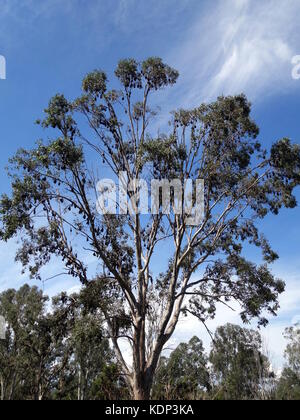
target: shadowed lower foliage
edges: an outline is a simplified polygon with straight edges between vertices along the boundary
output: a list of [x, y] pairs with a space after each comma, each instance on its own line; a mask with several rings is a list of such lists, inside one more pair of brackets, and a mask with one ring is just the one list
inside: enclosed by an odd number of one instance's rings
[[[10, 289], [0, 294], [0, 315], [4, 316], [6, 321], [6, 330], [5, 339], [0, 341], [0, 400], [123, 400], [132, 398], [131, 391], [122, 372], [121, 367], [114, 356], [108, 339], [105, 334], [105, 320], [94, 299], [95, 295], [84, 287], [80, 293], [69, 295], [63, 293], [53, 298], [51, 307], [46, 305], [49, 298], [36, 288], [26, 285], [17, 290]], [[218, 328], [214, 335], [209, 355], [205, 350], [201, 340], [195, 336], [187, 343], [180, 343], [174, 350], [160, 358], [155, 374], [151, 396], [151, 400], [241, 400], [267, 399], [299, 400], [299, 366], [300, 355], [299, 338], [299, 326], [285, 331], [289, 342], [286, 351], [287, 363], [280, 378], [273, 373], [269, 359], [262, 350], [262, 340], [259, 332], [230, 324]]]

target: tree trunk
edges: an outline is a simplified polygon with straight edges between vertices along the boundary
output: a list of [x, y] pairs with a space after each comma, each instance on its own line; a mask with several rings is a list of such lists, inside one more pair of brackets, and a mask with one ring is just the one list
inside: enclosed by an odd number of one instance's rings
[[135, 319], [134, 323], [135, 327], [135, 331], [133, 339], [134, 344], [133, 349], [133, 377], [131, 382], [132, 394], [134, 400], [149, 400], [153, 381], [153, 373], [151, 376], [149, 368], [147, 370], [146, 359], [145, 332], [145, 311], [141, 310], [140, 314]]
[[15, 389], [16, 383], [16, 379], [17, 375], [16, 370], [13, 375], [13, 377], [11, 387], [8, 398], [9, 401], [13, 400]]
[[78, 373], [78, 399], [79, 401], [83, 401], [85, 400], [86, 386], [86, 375], [85, 371], [82, 367], [81, 365], [80, 365]]
[[38, 400], [38, 401], [42, 401], [43, 399], [43, 394], [44, 396], [43, 389], [43, 388], [41, 384], [39, 385]]
[[133, 351], [133, 377], [131, 381], [131, 386], [133, 398], [135, 400], [150, 400], [155, 373], [163, 347], [167, 340], [166, 337], [158, 341], [157, 347], [152, 355], [151, 360], [146, 360], [145, 331], [145, 316], [135, 320], [135, 332], [133, 342], [134, 342]]
[[5, 397], [4, 386], [4, 380], [2, 376], [1, 377], [0, 381], [1, 383], [1, 401], [4, 401]]
[[139, 374], [134, 376], [133, 387], [132, 385], [133, 391], [133, 399], [136, 400], [150, 400], [152, 384], [153, 382], [153, 376], [152, 379], [149, 375], [142, 373]]
[[78, 375], [78, 380], [77, 397], [78, 401], [81, 401], [82, 397], [82, 373], [81, 368], [79, 368]]

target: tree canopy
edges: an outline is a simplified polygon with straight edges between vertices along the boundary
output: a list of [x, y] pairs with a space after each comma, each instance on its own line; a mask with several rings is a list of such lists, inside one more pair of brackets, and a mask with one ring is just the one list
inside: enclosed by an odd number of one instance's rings
[[[278, 295], [284, 291], [284, 282], [274, 277], [267, 264], [279, 257], [259, 229], [259, 222], [269, 214], [277, 215], [282, 207], [294, 208], [297, 204], [293, 189], [300, 183], [300, 147], [286, 138], [276, 142], [266, 151], [259, 138], [259, 129], [251, 117], [251, 105], [244, 95], [220, 97], [214, 102], [191, 109], [178, 109], [171, 114], [169, 125], [163, 132], [154, 130], [153, 121], [162, 117], [161, 113], [151, 108], [150, 99], [154, 93], [175, 84], [179, 74], [159, 58], [152, 57], [140, 63], [133, 59], [120, 60], [115, 72], [116, 83], [114, 88], [102, 70], [93, 71], [84, 78], [80, 96], [69, 100], [62, 93], [52, 97], [39, 124], [49, 132], [50, 140], [40, 141], [30, 150], [20, 149], [10, 161], [11, 194], [3, 195], [0, 201], [0, 238], [5, 241], [18, 236], [22, 241], [16, 257], [33, 278], [41, 278], [40, 269], [54, 257], [60, 258], [64, 265], [65, 273], [75, 277], [85, 285], [96, 281], [102, 285], [99, 302], [118, 361], [136, 399], [149, 398], [155, 372], [162, 350], [174, 332], [181, 315], [192, 314], [205, 324], [208, 319], [214, 317], [217, 303], [228, 305], [231, 300], [239, 302], [243, 322], [257, 317], [260, 325], [267, 325], [266, 313], [275, 314], [278, 308]], [[115, 176], [124, 171], [131, 186], [127, 192], [127, 201], [139, 203], [139, 185], [134, 180], [143, 178], [150, 185], [152, 179], [180, 180], [183, 187], [187, 179], [204, 179], [204, 217], [195, 227], [189, 224], [190, 214], [176, 212], [171, 198], [171, 212], [143, 216], [139, 214], [99, 214], [97, 210], [97, 173], [94, 162], [102, 174]], [[265, 264], [259, 265], [246, 259], [243, 250], [246, 243], [261, 249]], [[120, 348], [120, 340], [126, 337], [132, 350], [132, 365], [127, 364]], [[86, 253], [98, 260], [98, 271], [91, 274], [88, 269]], [[165, 246], [164, 268], [158, 274], [156, 266]]]

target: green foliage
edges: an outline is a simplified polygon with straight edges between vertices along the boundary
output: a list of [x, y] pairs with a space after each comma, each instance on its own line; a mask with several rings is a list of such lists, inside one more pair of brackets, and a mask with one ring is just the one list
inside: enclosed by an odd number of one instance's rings
[[12, 289], [8, 290], [0, 295], [0, 313], [7, 322], [6, 339], [1, 343], [0, 354], [0, 375], [3, 386], [1, 392], [1, 399], [29, 398], [36, 399], [41, 398], [47, 391], [51, 383], [54, 366], [53, 364], [56, 356], [54, 348], [54, 343], [55, 339], [51, 333], [52, 320], [45, 315], [45, 305], [48, 299], [35, 287], [31, 288], [26, 284], [20, 290], [16, 291]]
[[161, 59], [157, 57], [152, 57], [145, 60], [142, 64], [142, 74], [145, 78], [150, 89], [152, 88], [156, 90], [166, 86], [175, 84], [179, 75], [178, 71], [163, 63]]
[[276, 397], [279, 400], [300, 400], [300, 379], [298, 374], [290, 368], [286, 367], [283, 371], [279, 380], [277, 388]]
[[105, 73], [101, 71], [96, 70], [93, 72], [88, 74], [84, 79], [82, 84], [82, 88], [84, 92], [91, 94], [97, 96], [95, 97], [103, 95], [106, 90], [107, 77]]
[[179, 75], [177, 71], [173, 69], [169, 66], [163, 63], [161, 59], [157, 57], [151, 57], [139, 64], [136, 60], [132, 59], [121, 60], [115, 72], [116, 75], [126, 90], [136, 88], [141, 89], [143, 86], [142, 80], [145, 80], [147, 88], [157, 90], [159, 89], [175, 83]]
[[141, 78], [142, 80], [140, 69], [139, 71], [139, 66], [136, 60], [132, 59], [124, 59], [126, 60], [121, 60], [118, 64], [115, 74], [125, 88], [126, 89], [138, 88], [142, 88]]
[[120, 369], [116, 364], [112, 363], [112, 364], [104, 366], [102, 371], [100, 375], [94, 380], [91, 386], [90, 393], [91, 399], [96, 400], [122, 400], [130, 398], [130, 394], [126, 383], [120, 374]]
[[286, 349], [286, 356], [288, 363], [288, 364], [292, 370], [300, 374], [300, 325], [297, 324], [296, 326], [292, 327], [286, 329], [285, 333], [285, 337], [289, 342], [289, 343]]
[[202, 342], [197, 337], [193, 337], [188, 343], [182, 343], [172, 352], [168, 358], [162, 357], [156, 373], [153, 390], [153, 399], [197, 399], [201, 398], [203, 393], [210, 390], [210, 385], [209, 372], [207, 364], [208, 360], [205, 354]]
[[285, 354], [287, 361], [287, 363], [283, 371], [278, 384], [277, 395], [277, 399], [290, 400], [300, 400], [300, 325], [295, 326], [286, 329], [285, 333], [285, 337], [289, 342], [286, 349]]
[[4, 292], [0, 295], [0, 314], [5, 318], [7, 326], [5, 340], [0, 342], [0, 362], [1, 400], [39, 400], [56, 399], [60, 400], [69, 399], [73, 400], [122, 398], [128, 395], [128, 389], [121, 376], [119, 367], [115, 362], [108, 341], [103, 335], [103, 318], [96, 314], [91, 315], [85, 308], [85, 298], [83, 294], [68, 296], [64, 293], [54, 298], [51, 312], [47, 311], [46, 304], [49, 300], [37, 288], [26, 285], [17, 291], [12, 289]]
[[216, 331], [210, 355], [210, 361], [212, 364], [212, 371], [214, 379], [214, 388], [215, 398], [220, 399], [231, 399], [235, 400], [242, 399], [259, 399], [262, 384], [264, 380], [270, 377], [269, 364], [267, 359], [262, 353], [261, 346], [262, 348], [261, 338], [259, 333], [252, 330], [244, 329], [236, 325], [228, 324], [222, 327], [219, 327]]

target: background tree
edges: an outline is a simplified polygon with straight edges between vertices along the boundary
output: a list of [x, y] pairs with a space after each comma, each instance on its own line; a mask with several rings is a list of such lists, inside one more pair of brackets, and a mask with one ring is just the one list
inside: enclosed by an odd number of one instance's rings
[[101, 372], [96, 378], [91, 385], [89, 394], [91, 400], [128, 400], [130, 397], [130, 392], [120, 370], [120, 368], [117, 363], [113, 362], [104, 366]]
[[260, 386], [263, 380], [270, 377], [270, 366], [266, 357], [262, 353], [262, 343], [260, 334], [256, 331], [245, 329], [236, 325], [228, 324], [217, 329], [214, 338], [210, 355], [210, 361], [212, 365], [212, 371], [215, 378], [215, 385], [217, 398], [224, 399], [255, 399], [260, 397]]
[[[96, 277], [101, 278], [103, 287], [101, 305], [116, 356], [135, 399], [149, 399], [155, 372], [162, 350], [174, 332], [181, 314], [191, 313], [204, 323], [215, 314], [216, 302], [228, 305], [229, 299], [240, 302], [242, 320], [258, 317], [260, 324], [266, 325], [265, 313], [275, 314], [278, 307], [278, 296], [284, 289], [284, 283], [274, 278], [266, 265], [259, 266], [245, 259], [242, 253], [245, 241], [260, 248], [267, 264], [278, 258], [257, 226], [257, 222], [270, 213], [277, 214], [282, 207], [293, 208], [297, 203], [292, 191], [299, 183], [300, 147], [285, 139], [276, 142], [269, 152], [264, 150], [257, 138], [260, 131], [250, 117], [251, 107], [245, 96], [221, 97], [214, 103], [189, 110], [179, 110], [173, 113], [166, 133], [156, 132], [150, 123], [156, 115], [149, 105], [150, 96], [157, 91], [174, 84], [179, 73], [157, 58], [150, 58], [140, 63], [133, 59], [121, 60], [115, 72], [120, 85], [111, 90], [104, 71], [95, 71], [84, 77], [81, 97], [70, 101], [60, 94], [51, 99], [41, 124], [50, 131], [53, 140], [38, 143], [32, 150], [20, 149], [10, 163], [12, 194], [2, 196], [0, 204], [0, 238], [6, 241], [15, 236], [21, 237], [21, 247], [16, 257], [33, 276], [40, 279], [40, 270], [54, 255], [63, 261], [66, 273], [87, 284]], [[125, 172], [129, 183], [127, 198], [135, 208], [139, 203], [139, 185], [134, 179], [143, 178], [150, 184], [151, 179], [179, 179], [183, 187], [187, 178], [205, 180], [205, 217], [194, 226], [190, 226], [190, 214], [175, 211], [175, 197], [171, 194], [172, 211], [166, 215], [161, 213], [144, 216], [133, 213], [125, 214], [123, 204], [118, 215], [99, 215], [96, 207], [98, 174], [92, 169], [96, 163], [105, 177]], [[119, 343], [125, 336], [132, 349], [132, 364], [126, 364]], [[89, 273], [86, 261], [87, 252], [99, 260], [98, 273]], [[156, 267], [163, 248], [165, 257], [165, 267], [159, 276]]]
[[[94, 298], [90, 290], [85, 289], [78, 294], [73, 294], [69, 297], [66, 293], [56, 296], [53, 300], [53, 315], [58, 325], [65, 322], [67, 326], [64, 338], [64, 348], [60, 363], [62, 367], [60, 376], [57, 381], [55, 394], [57, 399], [76, 399], [80, 400], [101, 399], [107, 399], [110, 395], [114, 400], [118, 397], [128, 395], [127, 389], [121, 376], [120, 369], [114, 358], [105, 334], [103, 319], [103, 315], [95, 308], [93, 300]], [[93, 292], [95, 291], [96, 282], [94, 283]]]
[[68, 295], [64, 293], [54, 298], [52, 308], [47, 307], [48, 297], [36, 288], [25, 285], [17, 291], [12, 289], [3, 292], [0, 296], [0, 312], [5, 318], [7, 325], [5, 340], [0, 340], [0, 368], [1, 400], [41, 400], [54, 399], [87, 400], [91, 399], [124, 398], [128, 395], [128, 389], [110, 349], [108, 339], [103, 336], [103, 319], [95, 313], [89, 314], [85, 309], [85, 301], [87, 293]]
[[287, 363], [282, 373], [278, 384], [277, 395], [278, 399], [291, 400], [300, 400], [300, 325], [296, 325], [285, 330], [285, 337], [288, 339], [289, 343], [287, 346], [285, 354], [287, 361]]
[[1, 398], [9, 400], [16, 399], [20, 397], [31, 399], [42, 399], [50, 379], [45, 373], [53, 361], [51, 341], [49, 333], [49, 323], [45, 315], [45, 305], [48, 299], [36, 287], [30, 288], [27, 284], [19, 290], [10, 289], [0, 295], [0, 312], [7, 322], [6, 339], [1, 343], [0, 358]]
[[195, 336], [187, 343], [182, 343], [172, 352], [168, 358], [162, 356], [155, 377], [153, 392], [153, 399], [166, 399], [172, 400], [181, 399], [185, 400], [192, 399], [200, 399], [204, 392], [210, 391], [210, 381], [207, 356], [205, 354], [203, 345], [201, 340]]

